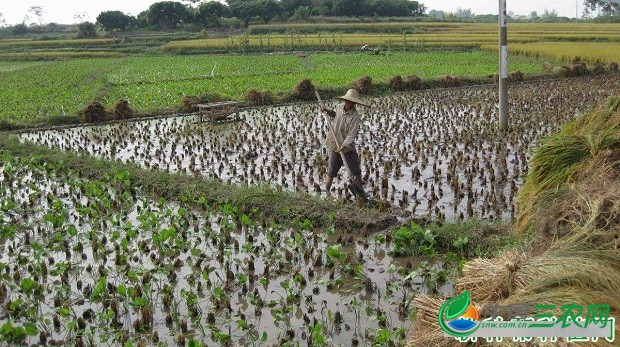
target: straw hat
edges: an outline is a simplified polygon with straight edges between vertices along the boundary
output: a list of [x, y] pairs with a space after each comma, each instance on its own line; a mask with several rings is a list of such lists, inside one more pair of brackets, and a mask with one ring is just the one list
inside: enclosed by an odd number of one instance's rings
[[347, 100], [366, 107], [370, 107], [370, 105], [362, 101], [359, 97], [358, 91], [354, 89], [349, 89], [345, 95], [338, 97], [338, 99], [343, 100]]

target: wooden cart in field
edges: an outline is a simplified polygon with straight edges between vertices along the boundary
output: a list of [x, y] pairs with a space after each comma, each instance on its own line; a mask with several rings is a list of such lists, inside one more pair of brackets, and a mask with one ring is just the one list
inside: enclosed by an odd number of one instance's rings
[[217, 102], [205, 104], [201, 104], [195, 105], [198, 107], [199, 115], [200, 122], [203, 122], [205, 117], [209, 121], [213, 123], [229, 122], [238, 121], [242, 120], [239, 114], [239, 105], [242, 103], [231, 101], [223, 101], [221, 102]]

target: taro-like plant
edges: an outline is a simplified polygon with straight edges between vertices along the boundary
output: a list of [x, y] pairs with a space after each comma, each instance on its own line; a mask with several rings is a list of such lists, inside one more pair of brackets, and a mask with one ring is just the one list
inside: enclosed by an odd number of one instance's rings
[[397, 228], [392, 231], [392, 248], [391, 253], [396, 256], [413, 255], [423, 253], [430, 255], [435, 254], [435, 236], [430, 229], [424, 229], [412, 221], [410, 226]]
[[348, 253], [345, 252], [341, 250], [339, 245], [335, 246], [328, 246], [325, 251], [325, 253], [330, 261], [336, 261], [336, 260], [344, 264], [348, 257]]

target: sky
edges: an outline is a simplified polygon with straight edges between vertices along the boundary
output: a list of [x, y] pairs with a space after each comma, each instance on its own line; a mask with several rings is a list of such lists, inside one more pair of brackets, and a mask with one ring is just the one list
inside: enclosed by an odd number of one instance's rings
[[[77, 0], [2, 0], [0, 4], [0, 12], [7, 25], [12, 25], [20, 23], [26, 19], [26, 24], [38, 23], [39, 19], [35, 15], [27, 12], [32, 6], [41, 6], [43, 10], [41, 21], [42, 24], [53, 22], [61, 24], [68, 24], [86, 21], [95, 21], [98, 14], [103, 11], [114, 10], [119, 10], [127, 14], [136, 15], [147, 8], [152, 4], [162, 0], [109, 0], [105, 1]], [[575, 17], [575, 7], [578, 2], [579, 17], [583, 11], [582, 0], [547, 0], [543, 1], [537, 0], [507, 0], [507, 8], [516, 14], [529, 15], [532, 11], [536, 11], [540, 14], [546, 9], [551, 10], [555, 9], [559, 16]], [[448, 0], [418, 0], [429, 10], [433, 9], [448, 12], [455, 12], [458, 8], [469, 9], [475, 14], [482, 14], [497, 13], [499, 0], [472, 0], [468, 1]]]

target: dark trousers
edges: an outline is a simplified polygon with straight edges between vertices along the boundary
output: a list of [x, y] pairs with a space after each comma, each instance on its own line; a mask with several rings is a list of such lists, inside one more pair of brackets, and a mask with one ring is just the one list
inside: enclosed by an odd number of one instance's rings
[[343, 155], [347, 163], [347, 165], [351, 171], [354, 176], [361, 176], [360, 161], [358, 154], [354, 149], [350, 151], [346, 152], [341, 155], [339, 152], [331, 151], [329, 157], [328, 169], [327, 174], [330, 177], [336, 177], [339, 170], [343, 164]]

